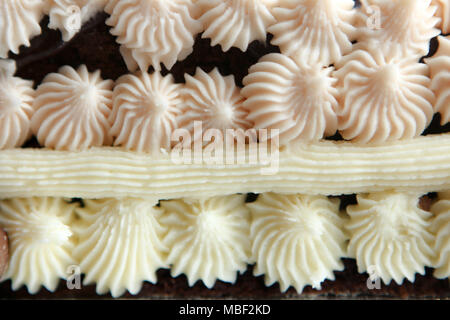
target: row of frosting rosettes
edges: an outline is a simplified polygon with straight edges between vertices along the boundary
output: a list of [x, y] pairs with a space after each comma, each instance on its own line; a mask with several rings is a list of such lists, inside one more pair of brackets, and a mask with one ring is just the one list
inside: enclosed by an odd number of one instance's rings
[[[0, 83], [2, 83], [0, 113], [1, 132], [0, 149], [19, 147], [34, 133], [42, 146], [59, 150], [75, 151], [97, 146], [121, 146], [128, 150], [147, 152], [169, 151], [178, 140], [177, 129], [185, 129], [190, 135], [191, 142], [209, 140], [205, 135], [211, 128], [224, 135], [229, 128], [244, 133], [248, 130], [268, 129], [270, 138], [278, 138], [280, 144], [315, 141], [340, 132], [344, 139], [360, 143], [382, 143], [387, 141], [409, 139], [419, 136], [430, 123], [435, 112], [440, 112], [443, 125], [449, 121], [450, 107], [447, 86], [450, 71], [448, 38], [440, 37], [438, 54], [426, 60], [427, 64], [419, 63], [413, 58], [388, 58], [377, 48], [369, 47], [362, 49], [357, 46], [334, 67], [323, 67], [319, 64], [300, 63], [285, 55], [276, 53], [266, 55], [250, 68], [242, 89], [236, 86], [233, 76], [222, 76], [217, 68], [207, 73], [198, 67], [194, 75], [185, 74], [185, 84], [175, 83], [171, 75], [162, 76], [159, 72], [139, 72], [122, 76], [115, 82], [102, 79], [100, 71], [90, 72], [84, 64], [77, 69], [64, 65], [58, 72], [47, 75], [36, 91], [32, 89], [32, 83], [14, 76], [14, 63], [9, 60], [1, 61]], [[195, 123], [201, 123], [201, 130], [196, 132]]]
[[356, 204], [347, 207], [347, 214], [339, 210], [339, 200], [327, 197], [295, 194], [285, 195], [270, 193], [260, 194], [255, 202], [246, 203], [244, 195], [221, 196], [201, 199], [181, 199], [160, 201], [160, 206], [155, 206], [157, 201], [131, 198], [117, 199], [85, 200], [83, 208], [58, 198], [33, 198], [4, 200], [0, 202], [0, 225], [8, 234], [10, 245], [10, 261], [3, 280], [11, 279], [13, 291], [26, 284], [29, 293], [36, 293], [42, 286], [54, 292], [60, 278], [67, 279], [68, 266], [76, 266], [84, 276], [83, 285], [96, 284], [98, 294], [111, 293], [115, 298], [127, 291], [138, 294], [144, 281], [157, 283], [156, 270], [170, 267], [173, 278], [185, 273], [190, 286], [201, 280], [207, 288], [212, 288], [217, 280], [234, 283], [238, 274], [245, 272], [248, 264], [255, 264], [254, 272], [255, 276], [264, 275], [266, 285], [279, 284], [282, 292], [293, 286], [300, 294], [307, 285], [319, 290], [324, 279], [334, 280], [334, 272], [343, 270], [342, 257], [355, 258], [360, 273], [368, 272], [372, 280], [380, 279], [387, 285], [393, 280], [400, 285], [406, 279], [414, 283], [416, 273], [424, 275], [426, 267], [435, 267], [435, 277], [442, 279], [449, 277], [450, 239], [449, 228], [450, 200], [447, 193], [442, 193], [431, 207], [431, 212], [423, 210], [419, 204], [419, 195], [395, 192], [358, 195]]
[[[61, 30], [66, 41], [80, 30], [82, 23], [90, 19], [95, 13], [104, 9], [110, 16], [106, 22], [121, 45], [121, 52], [130, 71], [139, 69], [146, 71], [151, 64], [158, 71], [162, 62], [169, 70], [177, 60], [181, 60], [191, 53], [196, 34], [203, 32], [202, 37], [211, 39], [211, 45], [220, 45], [225, 52], [233, 46], [245, 51], [253, 40], [265, 41], [267, 32], [273, 35], [272, 43], [279, 46], [282, 53], [298, 60], [325, 65], [332, 64], [351, 51], [353, 41], [381, 46], [386, 56], [407, 55], [422, 56], [427, 54], [429, 40], [440, 33], [436, 26], [441, 26], [444, 33], [448, 32], [449, 0], [365, 0], [360, 7], [355, 7], [355, 0], [164, 0], [50, 0], [40, 1], [6, 0], [1, 9], [2, 23], [13, 27], [0, 30], [1, 57], [6, 58], [9, 50], [17, 54], [20, 45], [29, 45], [29, 39], [41, 32], [39, 21], [45, 13], [50, 17], [49, 27]], [[12, 31], [15, 37], [7, 36]]]

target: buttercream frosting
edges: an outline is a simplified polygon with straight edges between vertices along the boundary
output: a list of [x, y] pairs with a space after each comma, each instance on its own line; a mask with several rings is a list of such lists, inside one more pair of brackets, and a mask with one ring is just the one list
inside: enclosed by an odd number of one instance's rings
[[318, 140], [326, 136], [333, 135], [337, 129], [337, 116], [335, 111], [338, 105], [337, 98], [336, 79], [331, 76], [332, 68], [324, 68], [319, 64], [308, 65], [300, 62], [296, 63], [290, 58], [282, 54], [274, 53], [262, 57], [257, 64], [249, 68], [249, 75], [243, 79], [244, 87], [241, 93], [247, 98], [243, 106], [249, 110], [248, 119], [255, 123], [255, 128], [279, 129], [279, 143], [284, 144], [290, 141], [305, 141]]
[[450, 1], [448, 0], [432, 0], [432, 4], [436, 6], [437, 8], [435, 14], [436, 17], [440, 18], [440, 21], [437, 26], [441, 29], [443, 34], [447, 34], [450, 33]]
[[267, 29], [271, 25], [276, 22], [275, 18], [271, 12], [272, 8], [277, 4], [278, 0], [198, 0], [195, 4], [201, 14], [198, 21], [202, 22], [204, 31], [201, 38], [210, 38], [212, 46], [220, 44], [223, 51], [227, 51], [232, 47], [236, 47], [243, 51], [247, 50], [248, 46], [252, 41], [257, 40], [265, 42]]
[[441, 124], [443, 125], [450, 121], [450, 36], [444, 37], [440, 36], [438, 37], [439, 45], [437, 52], [430, 58], [425, 59], [426, 64], [430, 67], [431, 85], [430, 87], [436, 95], [435, 112], [439, 112], [441, 115]]
[[43, 16], [45, 2], [40, 0], [3, 0], [0, 7], [0, 58], [7, 58], [9, 50], [18, 55], [20, 45], [30, 46], [30, 39], [35, 36], [41, 34], [41, 29], [39, 23]]
[[74, 217], [74, 205], [69, 204], [60, 198], [17, 198], [0, 201], [0, 227], [7, 232], [9, 239], [10, 259], [8, 268], [2, 279], [6, 280], [11, 279], [13, 290], [17, 290], [23, 285], [27, 286], [28, 292], [34, 295], [42, 286], [53, 292], [57, 287], [60, 278], [66, 279], [67, 275], [67, 268], [76, 263], [72, 256], [72, 252], [75, 241], [71, 227]]
[[[450, 190], [450, 134], [422, 136], [408, 140], [387, 142], [380, 145], [364, 145], [341, 141], [322, 141], [285, 145], [277, 153], [271, 154], [260, 149], [258, 161], [249, 161], [248, 154], [255, 151], [250, 144], [244, 149], [237, 148], [233, 161], [213, 164], [209, 161], [210, 152], [203, 150], [202, 163], [174, 161], [173, 154], [159, 154], [156, 158], [144, 153], [131, 152], [117, 148], [102, 147], [74, 152], [39, 149], [20, 149], [4, 150], [0, 152], [0, 198], [39, 196], [56, 196], [84, 198], [125, 197], [156, 197], [160, 199], [174, 199], [186, 197], [208, 197], [239, 193], [260, 193], [269, 192], [335, 195], [382, 191], [392, 189], [411, 192], [424, 193]], [[269, 174], [261, 174], [269, 168]]]
[[57, 73], [52, 73], [46, 76], [36, 92], [36, 97], [33, 103], [35, 112], [31, 120], [31, 127], [41, 145], [58, 150], [80, 150], [95, 146], [110, 145], [112, 141], [108, 119], [112, 106], [112, 93], [113, 81], [102, 79], [99, 70], [91, 74], [85, 65], [82, 65], [76, 70], [69, 66], [62, 66]]
[[102, 11], [106, 4], [107, 0], [50, 0], [48, 11], [49, 19], [49, 28], [61, 30], [64, 41], [69, 41], [80, 29], [82, 24], [94, 16], [97, 12]]
[[85, 201], [85, 207], [77, 210], [80, 220], [74, 229], [79, 240], [73, 254], [80, 263], [81, 270], [85, 275], [83, 282], [85, 286], [96, 282], [96, 292], [103, 295], [109, 291], [114, 298], [121, 295], [127, 290], [132, 294], [137, 294], [141, 289], [143, 281], [157, 283], [156, 271], [160, 268], [165, 267], [164, 256], [165, 249], [160, 239], [164, 231], [157, 218], [161, 214], [161, 210], [155, 207], [156, 202], [152, 200], [144, 200], [132, 198], [123, 199], [106, 199]]
[[310, 285], [318, 290], [325, 279], [335, 280], [333, 271], [345, 269], [340, 258], [345, 256], [346, 243], [347, 239], [343, 231], [344, 219], [339, 213], [339, 201], [331, 200], [324, 196], [312, 196], [295, 194], [291, 195], [284, 195], [272, 193], [260, 194], [256, 201], [247, 205], [251, 211], [252, 222], [251, 227], [252, 249], [252, 257], [257, 262], [253, 273], [257, 276], [265, 274], [265, 282], [268, 287], [278, 281], [282, 292], [286, 291], [292, 285], [300, 294], [305, 286]]
[[246, 270], [250, 254], [249, 221], [249, 215], [248, 210], [245, 206], [245, 195], [231, 195], [198, 200], [173, 200], [160, 202], [165, 214], [161, 216], [161, 223], [167, 227], [168, 231], [163, 240], [164, 245], [169, 247], [168, 262], [171, 266], [171, 273], [173, 277], [183, 274], [187, 276], [189, 286], [194, 285], [199, 279], [209, 288], [213, 287], [216, 280], [234, 283], [238, 272], [242, 273]]
[[434, 248], [436, 253], [436, 258], [434, 261], [433, 266], [435, 269], [434, 276], [438, 278], [450, 278], [450, 192], [444, 192], [439, 194], [439, 200], [431, 207], [431, 211], [434, 215], [431, 227], [432, 232], [436, 235]]
[[441, 32], [435, 27], [439, 19], [433, 16], [437, 8], [431, 5], [431, 0], [367, 0], [362, 2], [362, 6], [359, 12], [357, 22], [358, 30], [356, 39], [360, 45], [364, 45], [369, 44], [378, 47], [388, 57], [398, 56], [399, 57], [414, 57], [418, 60], [422, 56], [426, 55], [429, 50], [429, 41]]
[[193, 18], [190, 11], [193, 10], [193, 0], [110, 0], [104, 10], [112, 16], [105, 22], [112, 27], [111, 33], [117, 37], [117, 42], [122, 45], [121, 52], [129, 69], [134, 72], [138, 67], [145, 72], [151, 64], [156, 71], [160, 70], [160, 64], [163, 63], [167, 69], [171, 69], [177, 60], [181, 60], [187, 57], [193, 50], [194, 36], [201, 31], [201, 23]]
[[419, 197], [415, 194], [403, 193], [392, 191], [370, 194], [361, 194], [357, 196], [358, 204], [348, 206], [347, 211], [350, 216], [347, 228], [351, 236], [348, 248], [348, 254], [356, 259], [359, 273], [370, 271], [373, 277], [381, 278], [384, 283], [388, 284], [393, 280], [398, 284], [402, 283], [405, 278], [414, 283], [415, 273], [425, 274], [425, 266], [431, 266], [434, 255], [433, 245], [435, 236], [429, 231], [432, 213], [420, 209], [418, 205]]
[[192, 141], [203, 139], [194, 132], [195, 121], [201, 121], [203, 132], [209, 129], [215, 129], [220, 130], [224, 135], [226, 129], [240, 129], [245, 130], [251, 127], [252, 123], [246, 119], [248, 113], [247, 109], [243, 106], [244, 99], [234, 81], [234, 76], [222, 76], [216, 67], [208, 74], [198, 67], [194, 75], [185, 74], [186, 85], [183, 89], [184, 107], [183, 112], [178, 119], [180, 127], [189, 130], [192, 134]]
[[267, 29], [274, 36], [271, 43], [280, 47], [281, 53], [288, 55], [299, 61], [303, 61], [306, 63], [319, 63], [325, 65], [329, 65], [337, 61], [345, 54], [349, 53], [352, 48], [352, 41], [355, 35], [355, 29], [353, 25], [356, 16], [353, 0], [280, 0], [276, 8], [272, 9], [277, 22]]
[[170, 150], [172, 133], [177, 127], [177, 116], [180, 114], [183, 102], [180, 93], [181, 85], [175, 84], [172, 75], [161, 76], [159, 72], [155, 72], [151, 75], [145, 72], [134, 75], [127, 75], [123, 76], [117, 80], [113, 93], [113, 109], [109, 119], [111, 124], [111, 133], [115, 138], [114, 145], [122, 145], [125, 149], [141, 152], [155, 152], [161, 149]]
[[32, 107], [33, 98], [35, 94], [32, 81], [22, 79], [18, 77], [14, 77], [16, 67], [14, 60], [0, 60], [0, 149], [7, 149], [19, 147], [31, 136], [30, 121], [34, 111]]
[[338, 87], [340, 98], [338, 113], [338, 128], [345, 139], [349, 139], [363, 143], [380, 143], [392, 140], [408, 139], [419, 136], [432, 120], [435, 97], [433, 93], [429, 88], [430, 83], [428, 66], [419, 62], [413, 57], [405, 57], [385, 56], [380, 49], [370, 46], [366, 51], [359, 48], [339, 61], [335, 75], [338, 79]]

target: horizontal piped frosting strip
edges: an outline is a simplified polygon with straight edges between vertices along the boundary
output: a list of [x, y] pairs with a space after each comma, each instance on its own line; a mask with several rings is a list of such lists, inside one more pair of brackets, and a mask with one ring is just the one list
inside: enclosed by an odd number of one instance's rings
[[[174, 158], [172, 154], [151, 155], [126, 151], [116, 148], [94, 148], [79, 152], [55, 151], [43, 149], [15, 149], [0, 151], [0, 198], [40, 196], [51, 196], [93, 198], [116, 197], [151, 197], [157, 199], [168, 199], [184, 197], [199, 197], [251, 192], [260, 193], [267, 192], [336, 195], [350, 193], [373, 192], [388, 190], [426, 192], [450, 189], [450, 135], [442, 134], [376, 146], [356, 145], [352, 143], [324, 141], [309, 144], [287, 145], [278, 153], [269, 154], [269, 158], [260, 157], [258, 162], [250, 163], [247, 150], [238, 152], [236, 158], [245, 160], [240, 164], [235, 161], [231, 164], [207, 164], [205, 158], [203, 163], [179, 163], [180, 158]], [[262, 160], [268, 161], [263, 165]]]

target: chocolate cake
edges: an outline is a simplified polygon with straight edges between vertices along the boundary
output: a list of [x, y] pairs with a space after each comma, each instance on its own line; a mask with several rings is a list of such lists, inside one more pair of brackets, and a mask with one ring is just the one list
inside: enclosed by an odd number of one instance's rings
[[[120, 297], [126, 299], [223, 299], [337, 299], [341, 298], [372, 299], [450, 299], [449, 279], [437, 279], [433, 274], [434, 268], [425, 267], [425, 275], [415, 274], [414, 282], [405, 279], [401, 285], [391, 281], [388, 286], [382, 282], [372, 282], [367, 273], [359, 273], [355, 259], [343, 258], [344, 271], [335, 271], [335, 280], [326, 280], [321, 283], [321, 288], [313, 288], [308, 284], [300, 294], [292, 287], [283, 293], [278, 283], [269, 286], [265, 285], [264, 276], [253, 276], [254, 266], [250, 265], [244, 274], [238, 275], [236, 282], [232, 284], [217, 280], [212, 288], [208, 288], [199, 280], [191, 287], [185, 274], [173, 278], [168, 269], [157, 270], [157, 284], [145, 282], [137, 295], [133, 295], [127, 292]], [[84, 24], [81, 30], [68, 41], [63, 41], [60, 31], [48, 29], [49, 21], [47, 17], [41, 21], [42, 34], [32, 39], [29, 47], [20, 47], [20, 54], [10, 53], [9, 57], [15, 61], [17, 68], [15, 76], [34, 81], [34, 88], [41, 84], [47, 75], [58, 72], [61, 66], [70, 66], [76, 69], [81, 65], [86, 65], [89, 71], [101, 70], [101, 78], [115, 80], [130, 72], [120, 52], [120, 47], [115, 36], [111, 35], [110, 28], [105, 22], [109, 15], [103, 12], [97, 14]], [[192, 53], [182, 60], [176, 62], [170, 70], [161, 63], [161, 73], [164, 77], [169, 74], [173, 76], [175, 83], [185, 83], [186, 73], [194, 77], [199, 66], [206, 74], [217, 68], [222, 76], [233, 75], [236, 85], [240, 88], [244, 87], [244, 79], [249, 73], [250, 67], [254, 65], [264, 56], [270, 53], [280, 53], [280, 47], [271, 44], [274, 35], [268, 34], [265, 43], [258, 41], [251, 42], [245, 51], [233, 47], [225, 52], [220, 45], [212, 45], [211, 39], [203, 39], [200, 33], [195, 39]], [[12, 284], [10, 279], [0, 284], [0, 298], [13, 299], [111, 299], [110, 293], [98, 295], [95, 285], [83, 285], [81, 289], [68, 289], [65, 281], [61, 279], [54, 293], [42, 288], [35, 294], [29, 294], [26, 288], [22, 287], [16, 291], [11, 290]], [[450, 123], [442, 124], [440, 113], [435, 113], [431, 122], [422, 135], [442, 134], [450, 132]], [[345, 211], [349, 206], [357, 204], [356, 194], [342, 194], [328, 197], [340, 200], [339, 211]], [[437, 202], [437, 194], [430, 192], [420, 198], [420, 208], [428, 212], [431, 206]], [[36, 138], [32, 137], [21, 148], [43, 148]], [[430, 42], [430, 50], [426, 58], [433, 56], [437, 49], [438, 43], [435, 36]], [[333, 141], [342, 141], [344, 137], [339, 132], [324, 139]], [[253, 203], [258, 198], [258, 194], [247, 193], [245, 203]], [[83, 207], [84, 199], [73, 198], [71, 202]], [[154, 71], [150, 65], [149, 74]]]

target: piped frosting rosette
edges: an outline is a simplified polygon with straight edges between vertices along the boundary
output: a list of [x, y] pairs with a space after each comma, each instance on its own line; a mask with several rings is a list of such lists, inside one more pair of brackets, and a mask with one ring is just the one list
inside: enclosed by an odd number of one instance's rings
[[384, 283], [388, 284], [393, 280], [398, 284], [402, 283], [405, 278], [414, 283], [415, 273], [425, 274], [425, 266], [432, 266], [435, 253], [433, 248], [434, 242], [434, 235], [430, 230], [432, 214], [418, 207], [419, 197], [415, 194], [402, 193], [393, 191], [370, 194], [362, 194], [357, 196], [358, 204], [347, 206], [347, 212], [351, 216], [346, 226], [351, 235], [348, 247], [349, 256], [356, 258], [359, 273], [368, 272], [374, 278], [381, 278]]
[[389, 57], [398, 56], [403, 56], [414, 57], [418, 60], [422, 56], [426, 55], [429, 50], [429, 41], [440, 33], [436, 27], [439, 19], [433, 16], [437, 8], [431, 4], [431, 0], [364, 0], [359, 11], [357, 26], [357, 40], [359, 44], [363, 46], [367, 45], [379, 47], [385, 56]]
[[232, 195], [198, 200], [179, 200], [161, 201], [161, 208], [165, 211], [160, 220], [162, 225], [167, 227], [168, 231], [163, 239], [163, 243], [169, 250], [167, 261], [171, 266], [171, 273], [173, 277], [183, 274], [187, 276], [189, 286], [193, 286], [199, 279], [209, 288], [213, 287], [217, 280], [234, 283], [238, 273], [243, 273], [247, 268], [250, 256], [250, 240], [249, 233], [250, 219], [248, 210], [245, 206], [245, 195]]
[[275, 36], [271, 41], [271, 43], [280, 47], [281, 53], [288, 55], [298, 61], [302, 61], [306, 63], [317, 63], [327, 66], [338, 61], [344, 55], [350, 52], [352, 48], [352, 41], [355, 36], [355, 28], [353, 25], [356, 15], [353, 0], [280, 0], [276, 8], [272, 9], [277, 22], [270, 27], [267, 31]]
[[[183, 90], [183, 97], [185, 106], [182, 113], [178, 118], [180, 128], [186, 129], [191, 133], [192, 141], [202, 141], [206, 144], [207, 142], [204, 133], [209, 129], [219, 130], [225, 137], [226, 129], [245, 130], [252, 127], [252, 123], [247, 118], [248, 112], [244, 105], [244, 98], [241, 94], [239, 89], [235, 84], [233, 76], [222, 76], [216, 68], [207, 73], [198, 67], [194, 76], [185, 74], [186, 84]], [[202, 130], [195, 130], [195, 123], [200, 121]]]
[[430, 58], [425, 59], [426, 64], [430, 67], [431, 85], [430, 87], [436, 95], [435, 112], [439, 112], [441, 115], [441, 124], [444, 125], [450, 121], [450, 37], [443, 37], [438, 37], [439, 44], [438, 51]]
[[15, 69], [15, 62], [11, 60], [0, 60], [0, 149], [8, 149], [22, 146], [25, 141], [31, 137], [30, 120], [34, 111], [32, 105], [35, 93], [33, 89], [33, 82], [16, 77], [14, 77]]
[[[321, 139], [325, 136], [333, 135], [337, 129], [337, 119], [336, 110], [338, 106], [337, 97], [336, 80], [331, 74], [334, 68], [325, 68], [318, 64], [311, 64], [297, 63], [285, 55], [274, 53], [262, 57], [259, 62], [250, 68], [249, 75], [243, 79], [244, 87], [241, 93], [247, 98], [243, 105], [249, 112], [247, 119], [255, 123], [255, 128], [260, 129], [279, 130], [279, 140], [281, 144], [298, 141], [311, 141]], [[276, 134], [272, 132], [271, 137]]]
[[381, 143], [387, 141], [413, 138], [419, 136], [432, 120], [435, 97], [433, 93], [429, 88], [430, 83], [428, 66], [419, 62], [413, 57], [405, 57], [385, 56], [379, 48], [371, 46], [363, 50], [359, 47], [354, 51], [339, 61], [335, 75], [338, 79], [338, 87], [340, 98], [340, 103], [338, 111], [338, 128], [345, 139], [351, 140], [362, 143]]
[[272, 8], [277, 4], [279, 0], [200, 0], [195, 3], [196, 9], [200, 14], [199, 20], [203, 25], [204, 31], [201, 38], [211, 38], [211, 45], [214, 46], [220, 44], [223, 51], [227, 51], [232, 47], [236, 47], [245, 52], [252, 41], [257, 40], [265, 42], [267, 29], [271, 25], [277, 21], [271, 12]]
[[168, 75], [164, 77], [158, 72], [151, 74], [144, 72], [133, 75], [125, 75], [118, 79], [113, 94], [113, 109], [109, 119], [111, 126], [111, 135], [115, 137], [114, 145], [119, 145], [128, 150], [143, 152], [155, 153], [161, 150], [170, 151], [172, 134], [174, 130], [178, 127], [177, 117], [180, 115], [182, 106], [181, 87], [179, 84], [175, 84], [172, 76]]
[[41, 34], [41, 29], [39, 23], [43, 16], [45, 2], [41, 0], [2, 0], [0, 7], [0, 58], [7, 58], [9, 50], [18, 55], [20, 45], [30, 46], [30, 39], [35, 36]]
[[117, 37], [117, 42], [122, 45], [120, 49], [129, 70], [133, 71], [139, 68], [145, 72], [151, 64], [156, 71], [160, 70], [160, 64], [163, 63], [167, 69], [171, 69], [177, 60], [183, 60], [193, 51], [194, 36], [201, 31], [201, 23], [190, 16], [193, 9], [193, 0], [110, 0], [104, 10], [112, 16], [105, 22], [112, 27], [111, 33]]
[[86, 149], [95, 146], [109, 145], [113, 142], [109, 132], [110, 128], [108, 120], [112, 105], [112, 93], [113, 81], [101, 79], [100, 71], [90, 73], [84, 64], [76, 70], [69, 66], [62, 66], [58, 72], [47, 75], [36, 91], [36, 98], [32, 104], [35, 111], [31, 121], [31, 127], [41, 145], [58, 150], [69, 150], [73, 151]]
[[278, 281], [282, 292], [286, 291], [292, 285], [300, 294], [305, 286], [309, 285], [320, 290], [321, 284], [325, 279], [335, 280], [333, 271], [344, 270], [341, 258], [346, 255], [346, 244], [347, 238], [343, 230], [345, 220], [339, 213], [339, 201], [331, 200], [324, 196], [286, 195], [271, 193], [260, 194], [256, 201], [247, 205], [251, 211], [252, 222], [251, 226], [252, 256], [256, 264], [254, 271], [255, 276], [264, 275], [267, 287]]
[[10, 258], [9, 265], [1, 280], [12, 279], [12, 290], [17, 290], [23, 285], [27, 286], [28, 292], [33, 294], [39, 291], [42, 286], [51, 292], [56, 289], [60, 278], [68, 278], [67, 268], [76, 263], [71, 254], [75, 244], [75, 238], [71, 227], [74, 220], [74, 205], [69, 204], [60, 198], [27, 198], [4, 200], [0, 202], [0, 227], [8, 233]]
[[85, 207], [77, 210], [80, 218], [74, 229], [78, 239], [78, 243], [74, 251], [74, 255], [79, 262], [81, 270], [85, 275], [83, 282], [84, 286], [95, 282], [97, 294], [106, 294], [109, 290], [114, 298], [121, 295], [127, 290], [132, 294], [137, 294], [141, 289], [143, 281], [157, 283], [156, 271], [166, 266], [164, 257], [166, 249], [161, 241], [161, 237], [165, 230], [158, 221], [161, 210], [155, 206], [156, 202], [151, 200], [129, 198], [127, 199], [106, 199], [85, 201]]
[[431, 231], [436, 235], [434, 248], [436, 253], [436, 257], [432, 266], [435, 268], [434, 276], [438, 278], [450, 278], [450, 192], [446, 192], [444, 193], [440, 193], [438, 201], [431, 207], [431, 211], [434, 215], [431, 226]]
[[98, 12], [103, 10], [108, 0], [48, 0], [49, 28], [61, 30], [64, 41], [69, 41], [81, 28], [82, 24], [90, 19]]

